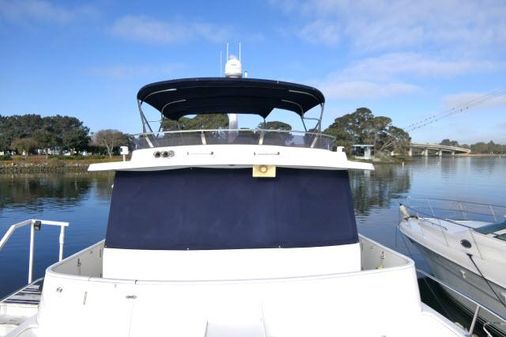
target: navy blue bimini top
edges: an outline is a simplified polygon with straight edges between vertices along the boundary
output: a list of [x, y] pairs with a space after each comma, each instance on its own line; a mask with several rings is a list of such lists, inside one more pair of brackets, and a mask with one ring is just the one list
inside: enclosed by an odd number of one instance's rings
[[301, 116], [310, 109], [325, 102], [324, 96], [318, 89], [300, 84], [270, 80], [249, 78], [187, 78], [153, 83], [147, 85], [140, 89], [137, 95], [140, 104], [147, 103], [162, 113], [164, 117], [173, 120], [177, 120], [183, 116], [198, 114], [230, 113], [245, 114], [255, 114], [266, 118], [273, 109], [281, 109], [293, 111]]

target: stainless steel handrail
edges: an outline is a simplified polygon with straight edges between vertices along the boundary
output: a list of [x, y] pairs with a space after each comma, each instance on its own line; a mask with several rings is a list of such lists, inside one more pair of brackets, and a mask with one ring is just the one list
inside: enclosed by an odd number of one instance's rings
[[[402, 203], [406, 208], [415, 212], [417, 216], [421, 216], [427, 220], [427, 217], [431, 217], [439, 220], [443, 220], [459, 226], [473, 230], [475, 229], [475, 227], [464, 224], [446, 216], [442, 216], [436, 213], [451, 212], [458, 212], [463, 215], [463, 219], [459, 220], [472, 220], [483, 221], [483, 219], [479, 219], [479, 217], [489, 217], [491, 223], [500, 221], [498, 219], [501, 215], [506, 218], [506, 206], [482, 203], [461, 201], [448, 199], [424, 198], [417, 198], [407, 197], [405, 200], [425, 203], [428, 206], [418, 206]], [[447, 207], [434, 207], [434, 203], [431, 201], [456, 203], [455, 205], [459, 209]], [[487, 213], [469, 209], [466, 205], [471, 205], [489, 211]], [[431, 213], [422, 211], [423, 208], [428, 208]], [[439, 225], [436, 223], [431, 221], [435, 225]]]
[[483, 325], [483, 329], [487, 335], [489, 337], [494, 337], [491, 332], [490, 333], [487, 329], [488, 326], [493, 326], [500, 325], [506, 327], [506, 322], [502, 321], [504, 322], [487, 322]]
[[[206, 145], [210, 143], [206, 136], [212, 136], [214, 140], [219, 140], [219, 144], [233, 144], [231, 143], [242, 144], [235, 136], [240, 135], [248, 135], [252, 137], [249, 140], [259, 145], [265, 145], [266, 136], [270, 134], [277, 134], [281, 135], [292, 136], [294, 139], [285, 139], [292, 142], [282, 142], [274, 145], [287, 146], [291, 146], [313, 148], [317, 147], [318, 141], [324, 142], [319, 147], [331, 150], [334, 146], [335, 141], [335, 137], [318, 132], [301, 131], [293, 130], [288, 130], [266, 129], [257, 128], [255, 129], [203, 129], [177, 130], [154, 132], [147, 132], [132, 135], [135, 141], [146, 140], [148, 147], [155, 147], [155, 141], [179, 141], [183, 143], [170, 146], [191, 145], [188, 139], [181, 136], [186, 135], [194, 135], [198, 136], [198, 141], [200, 145]], [[138, 148], [144, 148], [143, 144], [137, 143]], [[234, 135], [234, 137], [223, 137], [226, 135]], [[305, 140], [304, 137], [311, 137]]]
[[201, 129], [179, 130], [175, 130], [155, 132], [140, 133], [136, 134], [132, 134], [132, 136], [152, 135], [161, 134], [168, 134], [189, 133], [212, 132], [260, 132], [285, 133], [289, 134], [293, 133], [305, 135], [310, 135], [321, 136], [335, 140], [335, 137], [327, 134], [315, 132], [305, 131], [292, 130], [270, 129], [265, 129], [257, 128], [253, 129], [249, 128], [243, 128], [239, 129]]
[[423, 201], [428, 200], [438, 201], [459, 202], [465, 204], [475, 205], [484, 206], [490, 206], [488, 205], [495, 207], [506, 208], [506, 205], [501, 205], [495, 204], [485, 203], [470, 201], [465, 201], [454, 199], [438, 198], [434, 197], [428, 198], [422, 198], [409, 196], [405, 198], [411, 200], [419, 200]]
[[422, 270], [417, 268], [416, 272], [430, 279], [446, 289], [447, 289], [460, 296], [461, 296], [476, 306], [471, 324], [468, 330], [471, 335], [474, 330], [478, 317], [480, 310], [482, 309], [488, 312], [497, 318], [499, 322], [485, 322], [483, 329], [489, 337], [493, 337], [490, 332], [486, 330], [486, 326], [496, 324], [506, 325], [506, 318], [504, 318], [492, 310], [472, 299], [468, 296], [453, 288], [445, 283], [441, 280], [426, 272]]
[[28, 284], [32, 283], [33, 273], [33, 267], [35, 236], [35, 231], [40, 230], [42, 225], [58, 226], [60, 227], [59, 242], [59, 261], [63, 260], [63, 253], [65, 233], [65, 228], [69, 226], [68, 222], [53, 221], [36, 219], [28, 219], [21, 222], [11, 225], [6, 232], [0, 241], [0, 251], [2, 249], [15, 231], [16, 229], [27, 226], [30, 226], [30, 249], [29, 254], [28, 277]]
[[[459, 200], [438, 198], [415, 198], [409, 196], [405, 199], [409, 201], [420, 202], [425, 203], [430, 210], [433, 216], [438, 217], [433, 210], [460, 212], [464, 218], [467, 218], [466, 214], [486, 216], [489, 216], [495, 220], [493, 221], [498, 221], [498, 215], [495, 209], [501, 209], [503, 215], [506, 216], [506, 205], [502, 205]], [[434, 202], [439, 202], [440, 204], [447, 203], [454, 203], [454, 208], [446, 207], [447, 208], [439, 207], [435, 207]], [[471, 209], [471, 207], [480, 207], [479, 211]], [[416, 207], [412, 206], [410, 207], [416, 210]]]

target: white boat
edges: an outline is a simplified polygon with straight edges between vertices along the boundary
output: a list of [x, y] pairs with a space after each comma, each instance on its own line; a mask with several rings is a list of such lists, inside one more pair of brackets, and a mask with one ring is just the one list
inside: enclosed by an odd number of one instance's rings
[[411, 199], [409, 204], [401, 205], [401, 212], [403, 218], [399, 226], [400, 230], [410, 241], [416, 245], [424, 256], [433, 274], [442, 281], [466, 297], [449, 291], [452, 297], [472, 313], [476, 310], [475, 302], [488, 309], [477, 312], [480, 318], [498, 333], [506, 334], [506, 263], [505, 257], [506, 251], [506, 207], [449, 200], [423, 200]]
[[[340, 146], [335, 149], [332, 138], [319, 133], [320, 115], [315, 132], [249, 129], [189, 130], [141, 134], [129, 160], [91, 165], [89, 171], [116, 171], [106, 239], [47, 268], [40, 303], [24, 311], [19, 305], [16, 312], [6, 302], [0, 308], [4, 317], [11, 315], [8, 337], [107, 336], [196, 336], [200, 337], [252, 336], [272, 337], [297, 336], [467, 336], [466, 332], [421, 302], [414, 264], [412, 260], [357, 233], [347, 170], [373, 170], [372, 164], [349, 161]], [[320, 105], [323, 113], [324, 97], [320, 91], [311, 87], [285, 82], [243, 78], [198, 78], [166, 81], [147, 85], [137, 95], [145, 132], [151, 129], [141, 109], [147, 103], [172, 120], [191, 114], [222, 113], [268, 115], [274, 109], [292, 110], [304, 121], [306, 111]]]

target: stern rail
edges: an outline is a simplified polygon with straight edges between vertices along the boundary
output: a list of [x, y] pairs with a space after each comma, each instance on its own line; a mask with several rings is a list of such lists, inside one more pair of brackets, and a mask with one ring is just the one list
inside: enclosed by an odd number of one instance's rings
[[69, 226], [69, 222], [54, 221], [37, 219], [28, 219], [12, 225], [11, 225], [6, 232], [0, 241], [0, 251], [4, 247], [16, 229], [27, 226], [30, 226], [30, 247], [29, 254], [28, 277], [28, 284], [32, 283], [33, 279], [33, 265], [34, 255], [35, 235], [35, 231], [41, 230], [42, 225], [56, 226], [60, 226], [59, 243], [59, 261], [63, 260], [63, 253], [65, 234], [65, 228]]

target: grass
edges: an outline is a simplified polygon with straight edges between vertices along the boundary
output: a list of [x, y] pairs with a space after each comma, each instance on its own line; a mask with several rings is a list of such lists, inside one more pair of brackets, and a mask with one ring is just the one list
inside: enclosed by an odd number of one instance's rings
[[35, 155], [30, 155], [25, 157], [25, 156], [0, 157], [0, 172], [25, 172], [29, 173], [34, 172], [47, 172], [64, 170], [85, 171], [91, 163], [104, 162], [122, 161], [122, 156], [115, 156], [111, 157], [105, 156], [57, 156]]

